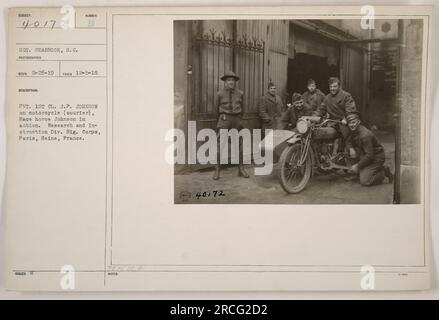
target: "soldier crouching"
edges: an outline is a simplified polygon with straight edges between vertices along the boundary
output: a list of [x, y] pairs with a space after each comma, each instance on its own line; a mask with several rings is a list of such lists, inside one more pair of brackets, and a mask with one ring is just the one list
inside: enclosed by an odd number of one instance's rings
[[349, 113], [346, 118], [350, 132], [349, 140], [354, 149], [357, 151], [359, 161], [355, 164], [351, 166], [351, 171], [359, 176], [360, 185], [371, 186], [381, 184], [386, 176], [390, 184], [393, 182], [393, 176], [388, 166], [384, 165], [385, 159], [385, 155], [383, 146], [378, 141], [374, 133], [362, 125], [358, 113]]

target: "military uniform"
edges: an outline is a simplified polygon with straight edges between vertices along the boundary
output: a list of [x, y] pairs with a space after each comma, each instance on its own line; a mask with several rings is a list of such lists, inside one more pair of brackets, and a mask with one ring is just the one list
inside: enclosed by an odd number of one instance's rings
[[[220, 129], [237, 129], [238, 131], [242, 129], [242, 116], [244, 101], [244, 93], [235, 87], [233, 89], [226, 87], [216, 93], [215, 104], [217, 108], [219, 115], [217, 126], [218, 134]], [[220, 179], [220, 156], [221, 144], [220, 133], [217, 136], [217, 163], [215, 166], [215, 172], [213, 176], [214, 181]], [[239, 141], [239, 157], [240, 161], [238, 167], [238, 175], [245, 178], [249, 178], [248, 174], [243, 167], [243, 156], [242, 139], [240, 136]], [[240, 78], [232, 72], [228, 72], [220, 79], [225, 81], [229, 78], [234, 78], [237, 82]]]
[[258, 110], [259, 116], [262, 122], [262, 129], [276, 129], [278, 121], [281, 117], [283, 109], [284, 109], [282, 99], [277, 95], [272, 95], [268, 92], [259, 100]]
[[359, 162], [357, 163], [359, 171], [360, 182], [362, 185], [369, 186], [381, 184], [386, 175], [384, 167], [385, 157], [384, 148], [378, 141], [375, 135], [367, 128], [360, 124], [356, 131], [350, 133], [349, 139], [359, 155]]
[[215, 101], [216, 105], [219, 115], [219, 119], [217, 125], [217, 129], [230, 129], [234, 128], [239, 130], [243, 128], [241, 123], [242, 117], [242, 113], [244, 101], [244, 96], [243, 91], [236, 88], [234, 89], [225, 88], [217, 92]]
[[292, 104], [282, 116], [281, 120], [282, 124], [282, 129], [286, 130], [290, 129], [294, 129], [296, 126], [296, 124], [300, 117], [306, 116], [310, 116], [312, 114], [312, 110], [308, 109], [304, 105], [302, 109], [297, 109]]
[[308, 90], [304, 93], [302, 94], [302, 98], [304, 102], [305, 107], [309, 109], [310, 110], [315, 111], [320, 106], [323, 101], [325, 97], [324, 93], [322, 92], [318, 89], [317, 89], [312, 93]]
[[[341, 120], [349, 113], [357, 113], [357, 110], [355, 102], [352, 97], [351, 94], [341, 89], [340, 89], [338, 93], [334, 96], [331, 94], [326, 95], [321, 104], [314, 113], [314, 115], [321, 116], [328, 114], [330, 119], [337, 120]], [[345, 125], [333, 125], [341, 134], [346, 142], [349, 135], [349, 128]]]
[[345, 91], [340, 89], [338, 93], [334, 96], [331, 94], [326, 95], [321, 104], [316, 111], [316, 115], [321, 116], [325, 115], [327, 113], [331, 119], [338, 120], [342, 120], [346, 114], [351, 113], [357, 112], [356, 104], [352, 97], [349, 93]]

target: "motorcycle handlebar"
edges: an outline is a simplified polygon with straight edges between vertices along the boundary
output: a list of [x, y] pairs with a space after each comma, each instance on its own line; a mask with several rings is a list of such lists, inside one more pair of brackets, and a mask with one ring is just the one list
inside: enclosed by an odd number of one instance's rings
[[325, 124], [330, 122], [335, 123], [344, 124], [344, 122], [339, 120], [327, 119], [326, 119], [321, 122], [321, 117], [317, 116], [306, 116], [301, 118], [304, 119], [312, 123], [314, 123], [319, 126], [323, 126]]
[[330, 119], [328, 119], [324, 120], [321, 124], [322, 125], [326, 123], [331, 122], [340, 124], [344, 124], [343, 121]]

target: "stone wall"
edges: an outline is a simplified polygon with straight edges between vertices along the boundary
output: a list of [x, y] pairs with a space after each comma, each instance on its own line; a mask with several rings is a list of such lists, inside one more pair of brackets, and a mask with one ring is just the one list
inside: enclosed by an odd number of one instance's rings
[[417, 20], [407, 19], [401, 21], [401, 46], [400, 55], [401, 59], [400, 64], [399, 94], [401, 125], [401, 153], [400, 158], [401, 162], [400, 185], [401, 192], [400, 195], [401, 203], [419, 203], [420, 199], [420, 175], [421, 153], [421, 114], [422, 56], [423, 24], [422, 20]]

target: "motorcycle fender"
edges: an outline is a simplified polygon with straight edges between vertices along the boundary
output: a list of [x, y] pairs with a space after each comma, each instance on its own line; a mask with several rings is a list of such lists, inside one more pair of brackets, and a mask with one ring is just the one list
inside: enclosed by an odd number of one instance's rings
[[300, 141], [301, 139], [301, 135], [299, 134], [297, 134], [295, 135], [291, 138], [286, 142], [290, 145], [292, 145]]
[[315, 168], [318, 164], [319, 163], [317, 159], [316, 158], [316, 154], [313, 147], [310, 151], [311, 155], [312, 167], [311, 173], [311, 177], [313, 177], [315, 173]]

